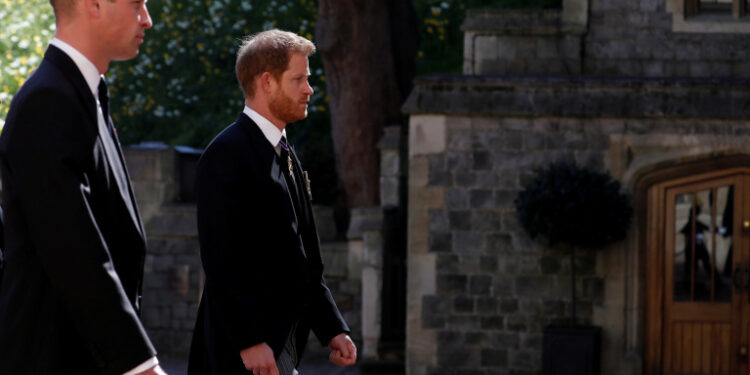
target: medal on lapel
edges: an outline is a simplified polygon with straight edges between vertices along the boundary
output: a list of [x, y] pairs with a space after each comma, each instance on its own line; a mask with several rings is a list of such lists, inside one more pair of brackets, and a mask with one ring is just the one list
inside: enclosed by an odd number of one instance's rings
[[289, 173], [292, 179], [293, 180], [294, 180], [293, 167], [291, 156], [289, 155], [287, 159], [288, 163], [288, 167]]

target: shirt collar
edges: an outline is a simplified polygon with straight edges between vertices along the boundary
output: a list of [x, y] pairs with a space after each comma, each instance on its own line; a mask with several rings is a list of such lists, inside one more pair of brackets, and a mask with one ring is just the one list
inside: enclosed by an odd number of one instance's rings
[[61, 50], [71, 58], [83, 76], [95, 99], [98, 99], [98, 87], [101, 77], [96, 66], [81, 53], [73, 47], [65, 42], [55, 37], [50, 44], [53, 45]]
[[256, 123], [266, 138], [270, 143], [273, 147], [277, 147], [282, 136], [286, 137], [286, 129], [280, 131], [276, 126], [267, 119], [249, 107], [245, 105], [243, 112], [245, 114], [252, 120]]

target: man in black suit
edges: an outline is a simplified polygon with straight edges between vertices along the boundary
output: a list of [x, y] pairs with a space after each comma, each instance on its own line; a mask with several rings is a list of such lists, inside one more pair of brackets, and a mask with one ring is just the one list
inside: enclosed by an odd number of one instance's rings
[[308, 82], [309, 71], [308, 57], [316, 49], [310, 41], [292, 33], [276, 30], [269, 30], [245, 39], [238, 52], [236, 66], [237, 77], [245, 95], [245, 108], [236, 121], [219, 134], [208, 146], [198, 164], [197, 196], [198, 224], [202, 259], [206, 276], [205, 285], [193, 338], [188, 372], [192, 375], [205, 374], [220, 375], [247, 374], [249, 370], [256, 375], [294, 375], [311, 328], [323, 345], [331, 349], [330, 361], [340, 366], [355, 364], [357, 350], [348, 335], [349, 330], [333, 300], [324, 280], [319, 240], [311, 208], [309, 182], [295, 153], [286, 141], [286, 124], [306, 118], [308, 101], [313, 92]]
[[117, 138], [109, 117], [107, 89], [102, 76], [111, 61], [135, 58], [146, 30], [153, 25], [143, 0], [51, 0], [56, 19], [56, 34], [41, 63], [13, 99], [0, 140], [0, 166], [5, 224], [5, 268], [0, 289], [0, 374], [16, 375], [45, 374], [164, 374], [158, 364], [153, 347], [138, 317], [146, 244], [143, 228]]

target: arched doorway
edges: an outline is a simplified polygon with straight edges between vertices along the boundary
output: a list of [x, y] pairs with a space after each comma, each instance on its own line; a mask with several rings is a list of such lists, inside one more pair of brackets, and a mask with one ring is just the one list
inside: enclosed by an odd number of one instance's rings
[[750, 168], [736, 167], [738, 160], [728, 158], [719, 163], [706, 162], [693, 166], [673, 168], [664, 172], [660, 179], [641, 191], [646, 194], [645, 219], [641, 225], [646, 251], [646, 289], [645, 374], [749, 374], [748, 353], [750, 320]]

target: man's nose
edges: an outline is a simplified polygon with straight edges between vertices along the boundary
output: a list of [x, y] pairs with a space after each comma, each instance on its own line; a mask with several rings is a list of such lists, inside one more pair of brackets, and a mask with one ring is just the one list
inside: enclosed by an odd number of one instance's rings
[[140, 18], [140, 22], [142, 26], [144, 29], [148, 29], [152, 27], [153, 23], [149, 13], [145, 4], [144, 2], [142, 13]]

